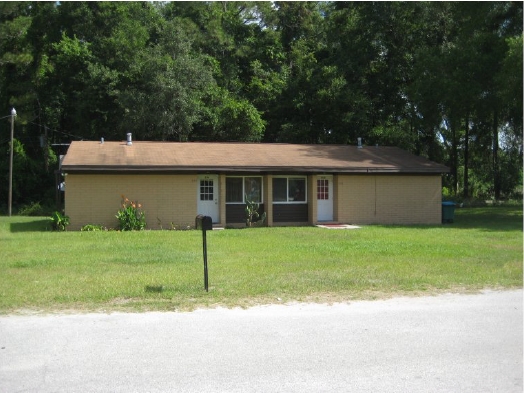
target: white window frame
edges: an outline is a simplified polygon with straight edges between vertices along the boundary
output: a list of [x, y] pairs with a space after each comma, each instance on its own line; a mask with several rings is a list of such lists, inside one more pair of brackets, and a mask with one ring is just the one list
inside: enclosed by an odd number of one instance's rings
[[245, 179], [248, 178], [259, 178], [260, 180], [260, 184], [261, 188], [260, 193], [261, 193], [260, 197], [261, 201], [255, 203], [260, 203], [260, 204], [264, 203], [263, 198], [264, 198], [264, 194], [263, 189], [264, 185], [263, 176], [251, 176], [247, 175], [245, 176], [226, 176], [226, 198], [227, 196], [227, 179], [230, 178], [241, 178], [242, 180], [242, 202], [227, 202], [227, 200], [226, 199], [226, 204], [231, 204], [229, 205], [238, 204], [246, 204], [245, 198], [246, 194], [245, 185]]
[[[273, 176], [272, 179], [280, 178], [284, 178], [287, 180], [286, 185], [286, 191], [287, 201], [274, 201], [273, 199], [273, 204], [307, 204], [308, 202], [308, 185], [307, 176], [295, 175], [280, 175], [278, 176]], [[290, 200], [289, 197], [289, 180], [291, 179], [303, 179], [304, 181], [304, 201], [298, 201]]]

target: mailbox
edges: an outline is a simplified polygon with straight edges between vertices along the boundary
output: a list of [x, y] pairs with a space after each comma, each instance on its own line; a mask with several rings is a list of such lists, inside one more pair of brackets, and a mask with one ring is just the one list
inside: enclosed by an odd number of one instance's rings
[[202, 231], [211, 230], [213, 229], [212, 224], [212, 219], [210, 216], [198, 215], [196, 217], [195, 225], [196, 229], [201, 229]]

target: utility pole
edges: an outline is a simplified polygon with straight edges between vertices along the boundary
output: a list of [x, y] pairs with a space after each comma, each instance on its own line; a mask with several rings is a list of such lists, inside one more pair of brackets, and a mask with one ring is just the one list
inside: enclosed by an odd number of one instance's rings
[[10, 148], [10, 156], [9, 179], [9, 191], [8, 212], [8, 216], [11, 217], [12, 213], [12, 189], [13, 167], [13, 150], [14, 128], [14, 119], [16, 116], [16, 111], [14, 107], [13, 107], [11, 111], [11, 125]]

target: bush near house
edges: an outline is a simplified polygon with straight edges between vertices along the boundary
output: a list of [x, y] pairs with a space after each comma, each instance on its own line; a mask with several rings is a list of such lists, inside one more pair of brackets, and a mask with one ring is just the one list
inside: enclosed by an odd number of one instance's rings
[[50, 219], [52, 223], [52, 229], [56, 231], [65, 231], [70, 222], [69, 217], [57, 211], [55, 211], [52, 215]]
[[146, 222], [145, 213], [141, 210], [142, 206], [141, 204], [137, 202], [131, 201], [122, 194], [122, 201], [121, 208], [116, 215], [119, 222], [119, 229], [122, 231], [126, 231], [143, 230], [146, 226]]
[[261, 215], [259, 212], [260, 204], [251, 200], [246, 193], [245, 195], [246, 207], [245, 206], [246, 220], [246, 225], [249, 227], [258, 226], [262, 226], [266, 219], [266, 211]]

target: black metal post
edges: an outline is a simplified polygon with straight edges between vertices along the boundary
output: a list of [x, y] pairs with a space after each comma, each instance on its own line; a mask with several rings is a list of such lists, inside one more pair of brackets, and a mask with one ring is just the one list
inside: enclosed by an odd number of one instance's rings
[[204, 279], [205, 289], [207, 293], [208, 291], [208, 275], [207, 256], [207, 247], [206, 230], [202, 230], [203, 236], [203, 248], [204, 268]]
[[203, 248], [204, 270], [204, 279], [205, 289], [208, 293], [208, 278], [207, 255], [207, 247], [206, 230], [213, 230], [212, 221], [212, 217], [206, 216], [200, 214], [196, 216], [195, 223], [195, 228], [202, 230], [203, 244]]

